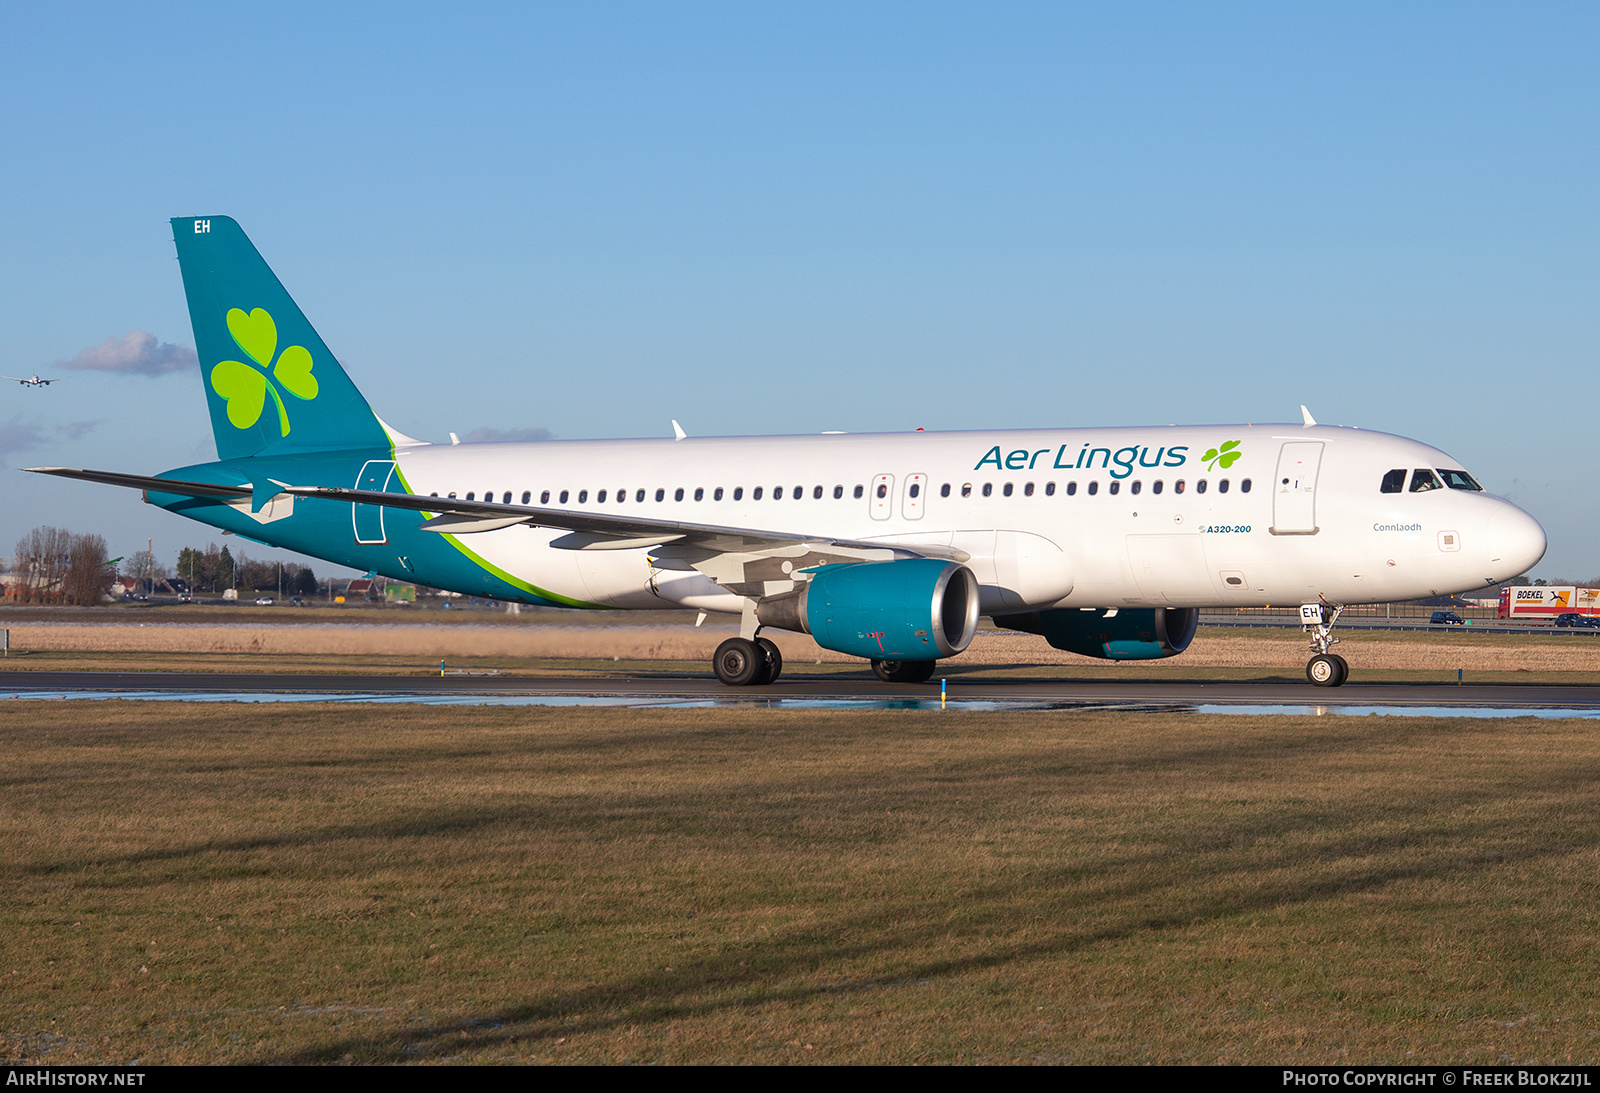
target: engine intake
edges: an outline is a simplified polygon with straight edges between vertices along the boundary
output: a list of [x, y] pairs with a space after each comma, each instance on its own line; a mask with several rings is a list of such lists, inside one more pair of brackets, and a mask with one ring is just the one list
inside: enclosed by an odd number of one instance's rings
[[809, 582], [796, 592], [759, 602], [756, 615], [761, 625], [811, 634], [820, 646], [838, 652], [881, 660], [923, 661], [956, 655], [968, 647], [977, 629], [980, 589], [975, 575], [962, 564], [934, 559], [907, 559], [892, 561], [831, 565], [812, 570]]

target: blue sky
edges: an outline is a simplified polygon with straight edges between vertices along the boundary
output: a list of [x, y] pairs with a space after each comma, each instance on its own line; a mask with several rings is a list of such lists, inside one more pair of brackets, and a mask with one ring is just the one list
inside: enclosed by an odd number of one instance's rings
[[775, 4], [345, 5], [10, 7], [1, 49], [0, 373], [44, 373], [108, 339], [151, 333], [143, 371], [76, 371], [48, 390], [0, 388], [0, 551], [39, 523], [103, 532], [120, 554], [154, 536], [159, 557], [208, 534], [119, 490], [17, 474], [40, 462], [154, 472], [213, 457], [198, 372], [170, 365], [192, 344], [168, 217], [224, 213], [238, 219], [384, 418], [413, 436], [544, 428], [559, 437], [669, 435], [673, 416], [697, 434], [1295, 420], [1302, 401], [1325, 423], [1360, 425], [1434, 442], [1543, 521], [1552, 542], [1541, 576], [1600, 575], [1590, 483], [1591, 387], [1600, 340], [1599, 10], [1590, 5]]

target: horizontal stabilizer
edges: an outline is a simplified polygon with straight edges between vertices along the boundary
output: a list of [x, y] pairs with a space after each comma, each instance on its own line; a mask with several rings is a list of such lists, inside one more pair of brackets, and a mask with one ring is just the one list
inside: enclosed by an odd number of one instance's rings
[[[252, 496], [252, 488], [248, 485], [229, 485], [176, 480], [96, 470], [50, 467], [24, 468], [30, 472], [84, 480], [148, 491], [187, 496], [221, 498], [231, 500]], [[274, 484], [271, 493], [281, 492], [281, 488]]]

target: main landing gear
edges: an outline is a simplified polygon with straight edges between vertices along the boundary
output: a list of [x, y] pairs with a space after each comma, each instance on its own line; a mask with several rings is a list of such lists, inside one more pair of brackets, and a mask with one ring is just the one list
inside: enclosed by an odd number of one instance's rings
[[[775, 643], [765, 638], [748, 639], [737, 637], [727, 639], [718, 646], [713, 658], [713, 668], [719, 681], [728, 686], [760, 686], [776, 682], [782, 670], [782, 655]], [[874, 673], [881, 681], [896, 683], [922, 683], [931, 678], [936, 669], [936, 661], [901, 661], [876, 659], [871, 662]]]
[[719, 681], [728, 686], [760, 686], [775, 682], [781, 673], [783, 663], [781, 653], [775, 643], [765, 638], [748, 639], [737, 637], [728, 639], [719, 645], [713, 657], [713, 669]]
[[922, 683], [931, 678], [936, 669], [937, 661], [902, 661], [873, 659], [871, 663], [875, 675], [883, 682], [906, 683]]
[[1310, 634], [1310, 648], [1313, 654], [1306, 666], [1306, 675], [1309, 682], [1318, 687], [1339, 687], [1347, 681], [1350, 667], [1343, 657], [1330, 652], [1331, 646], [1340, 640], [1332, 636], [1332, 630], [1344, 606], [1319, 603], [1302, 604], [1300, 611], [1303, 629]]

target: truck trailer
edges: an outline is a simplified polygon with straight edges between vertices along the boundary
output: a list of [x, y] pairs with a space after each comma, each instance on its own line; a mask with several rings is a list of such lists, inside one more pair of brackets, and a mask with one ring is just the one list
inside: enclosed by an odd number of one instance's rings
[[1571, 586], [1523, 586], [1503, 588], [1500, 593], [1498, 617], [1502, 619], [1519, 618], [1552, 620], [1563, 614], [1600, 615], [1600, 589]]

